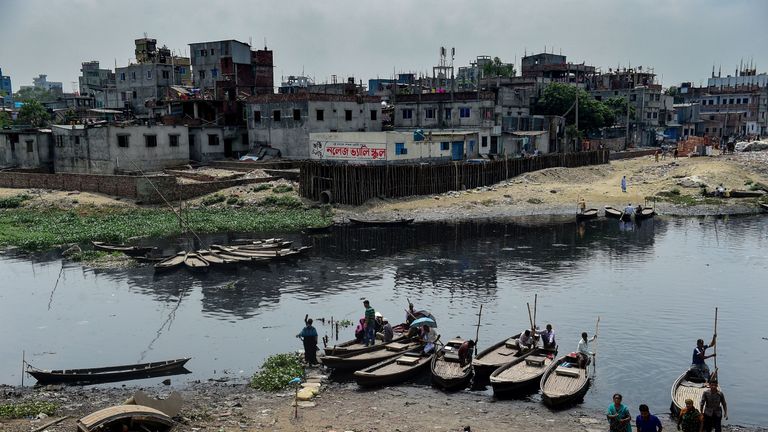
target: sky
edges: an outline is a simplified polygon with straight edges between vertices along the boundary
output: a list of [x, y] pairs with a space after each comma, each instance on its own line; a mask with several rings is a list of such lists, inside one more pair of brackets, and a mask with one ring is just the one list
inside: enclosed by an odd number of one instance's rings
[[14, 91], [22, 85], [31, 85], [33, 77], [44, 72], [51, 81], [63, 81], [65, 91], [72, 91], [83, 61], [99, 60], [103, 67], [126, 66], [133, 56], [134, 39], [147, 36], [180, 53], [189, 53], [188, 43], [227, 39], [251, 42], [255, 50], [265, 45], [274, 52], [275, 81], [278, 85], [283, 76], [305, 74], [319, 83], [328, 82], [335, 73], [341, 81], [353, 75], [356, 81], [390, 77], [396, 72], [430, 73], [439, 60], [439, 47], [456, 48], [454, 67], [467, 65], [479, 55], [499, 56], [504, 62], [516, 62], [518, 70], [521, 55], [546, 51], [565, 54], [570, 62], [591, 64], [606, 71], [610, 68], [642, 65], [653, 68], [664, 87], [682, 82], [705, 83], [715, 65], [724, 75], [734, 74], [740, 62], [754, 62], [759, 72], [768, 72], [768, 0], [473, 0], [355, 1], [169, 0], [0, 0], [0, 67], [5, 75], [11, 75]]

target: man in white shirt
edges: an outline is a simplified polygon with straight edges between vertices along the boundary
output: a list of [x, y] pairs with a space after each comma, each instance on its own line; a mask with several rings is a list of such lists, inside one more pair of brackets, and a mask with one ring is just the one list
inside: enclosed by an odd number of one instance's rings
[[578, 343], [578, 347], [577, 352], [579, 356], [579, 366], [584, 369], [589, 363], [590, 356], [594, 356], [594, 353], [589, 350], [589, 343], [596, 339], [597, 335], [593, 336], [592, 338], [588, 339], [588, 334], [582, 331], [581, 338]]
[[531, 348], [536, 344], [530, 330], [528, 329], [521, 333], [517, 341], [518, 349], [522, 350]]

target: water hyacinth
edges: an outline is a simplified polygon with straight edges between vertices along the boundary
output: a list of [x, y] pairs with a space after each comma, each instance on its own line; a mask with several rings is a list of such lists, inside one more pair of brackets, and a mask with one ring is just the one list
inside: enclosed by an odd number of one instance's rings
[[41, 413], [48, 415], [52, 415], [58, 407], [54, 403], [39, 401], [32, 401], [30, 402], [16, 403], [0, 405], [0, 418], [11, 419], [17, 418], [34, 417]]
[[304, 370], [299, 357], [297, 354], [290, 353], [288, 354], [278, 354], [268, 357], [262, 366], [261, 370], [252, 377], [251, 386], [257, 389], [265, 391], [277, 391], [286, 388], [294, 378], [299, 377], [304, 375]]

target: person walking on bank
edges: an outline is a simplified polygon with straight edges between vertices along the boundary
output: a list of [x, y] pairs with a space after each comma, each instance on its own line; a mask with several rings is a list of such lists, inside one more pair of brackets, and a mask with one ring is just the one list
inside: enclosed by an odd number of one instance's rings
[[695, 409], [692, 399], [685, 399], [685, 406], [681, 411], [679, 417], [678, 415], [677, 429], [683, 432], [702, 432], [703, 426], [703, 417], [699, 410]]
[[623, 193], [626, 193], [627, 191], [627, 185], [626, 176], [623, 176], [621, 180], [621, 188]]
[[374, 308], [370, 306], [370, 302], [366, 299], [363, 303], [365, 310], [365, 331], [363, 341], [366, 346], [371, 346], [375, 345], [375, 312]]
[[609, 405], [606, 415], [609, 421], [609, 428], [610, 432], [631, 432], [631, 416], [627, 407], [622, 404], [622, 395], [618, 393], [613, 395], [613, 403]]
[[657, 416], [650, 414], [649, 407], [645, 404], [641, 404], [639, 407], [640, 414], [636, 418], [636, 426], [637, 432], [662, 432], [662, 425], [660, 421]]
[[703, 393], [700, 404], [700, 410], [703, 414], [703, 431], [710, 432], [714, 429], [714, 432], [721, 432], [721, 424], [722, 418], [728, 419], [727, 406], [724, 394], [719, 390], [717, 381], [712, 380], [709, 384], [709, 389]]
[[305, 360], [308, 364], [313, 365], [318, 363], [316, 355], [318, 349], [317, 345], [318, 339], [318, 335], [317, 331], [313, 326], [313, 320], [309, 318], [305, 314], [305, 326], [302, 330], [296, 337], [301, 339], [303, 343]]

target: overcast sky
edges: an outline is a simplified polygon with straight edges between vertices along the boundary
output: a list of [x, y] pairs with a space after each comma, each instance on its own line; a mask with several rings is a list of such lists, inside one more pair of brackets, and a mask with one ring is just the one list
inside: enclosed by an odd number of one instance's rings
[[188, 43], [225, 39], [252, 40], [255, 49], [266, 45], [274, 51], [276, 84], [282, 76], [303, 74], [325, 83], [335, 73], [340, 80], [353, 75], [356, 80], [391, 76], [393, 72], [430, 72], [439, 59], [439, 46], [456, 47], [455, 67], [466, 65], [478, 55], [498, 56], [506, 62], [519, 61], [522, 54], [549, 50], [567, 55], [569, 61], [589, 64], [603, 68], [632, 65], [652, 66], [666, 87], [683, 81], [706, 82], [714, 65], [722, 65], [723, 75], [733, 74], [740, 61], [753, 59], [760, 73], [768, 70], [768, 0], [530, 0], [526, 1], [482, 0], [297, 1], [225, 0], [152, 0], [0, 0], [0, 67], [5, 75], [11, 75], [14, 89], [31, 84], [33, 76], [45, 72], [51, 81], [63, 81], [65, 91], [71, 91], [83, 61], [99, 60], [103, 67], [125, 66], [133, 56], [134, 39], [147, 35], [174, 50], [188, 52]]

